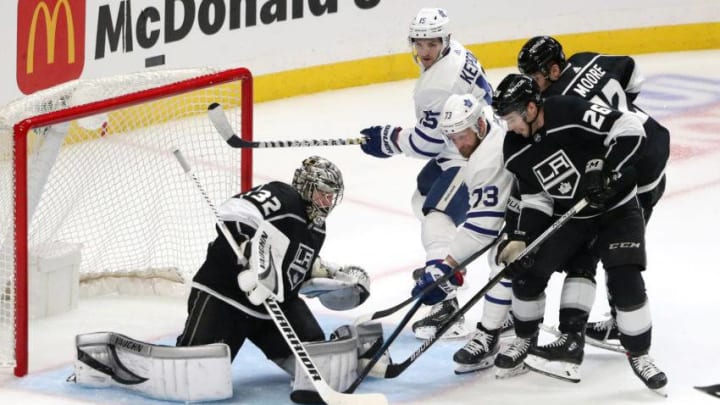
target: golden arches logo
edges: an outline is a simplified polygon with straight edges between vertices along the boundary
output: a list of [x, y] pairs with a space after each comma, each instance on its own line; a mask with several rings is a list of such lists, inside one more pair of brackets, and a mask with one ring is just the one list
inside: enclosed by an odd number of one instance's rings
[[68, 64], [74, 63], [76, 58], [75, 45], [75, 32], [72, 11], [70, 7], [69, 0], [57, 0], [51, 14], [50, 8], [45, 1], [40, 1], [35, 8], [32, 17], [29, 31], [28, 44], [27, 50], [28, 54], [26, 64], [26, 74], [31, 74], [34, 70], [34, 60], [36, 35], [38, 20], [42, 14], [46, 25], [46, 60], [48, 64], [54, 63], [55, 55], [55, 42], [57, 34], [57, 25], [61, 10], [63, 10], [66, 19], [67, 31], [67, 46]]

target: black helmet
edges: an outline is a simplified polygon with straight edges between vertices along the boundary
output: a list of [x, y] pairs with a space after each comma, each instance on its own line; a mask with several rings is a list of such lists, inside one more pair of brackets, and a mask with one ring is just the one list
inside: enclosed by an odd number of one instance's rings
[[551, 62], [557, 63], [562, 70], [565, 64], [565, 56], [560, 43], [555, 39], [549, 36], [536, 36], [527, 41], [523, 46], [519, 52], [517, 65], [520, 72], [528, 75], [540, 72], [546, 76], [549, 72], [549, 66]]
[[535, 102], [537, 106], [542, 106], [542, 99], [540, 90], [537, 84], [531, 77], [520, 74], [508, 74], [501, 82], [498, 86], [492, 100], [492, 107], [499, 116], [504, 116], [514, 112], [524, 113], [529, 102]]

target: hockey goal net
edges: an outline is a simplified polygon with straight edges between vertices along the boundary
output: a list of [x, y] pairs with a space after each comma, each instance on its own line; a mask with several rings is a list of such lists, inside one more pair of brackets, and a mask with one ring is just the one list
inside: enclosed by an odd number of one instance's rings
[[170, 278], [182, 282], [188, 281], [203, 261], [207, 244], [214, 236], [214, 218], [206, 203], [173, 157], [172, 148], [179, 148], [192, 165], [211, 199], [218, 203], [251, 186], [252, 150], [230, 149], [215, 131], [207, 117], [207, 106], [215, 101], [223, 106], [233, 127], [246, 139], [250, 140], [252, 128], [252, 76], [246, 68], [228, 70], [204, 69], [147, 72], [93, 80], [81, 79], [30, 95], [0, 109], [0, 367], [14, 367], [16, 376], [26, 375], [28, 368], [28, 320], [34, 297], [28, 298], [30, 267], [35, 263], [59, 263], [78, 260], [80, 280], [110, 277]]

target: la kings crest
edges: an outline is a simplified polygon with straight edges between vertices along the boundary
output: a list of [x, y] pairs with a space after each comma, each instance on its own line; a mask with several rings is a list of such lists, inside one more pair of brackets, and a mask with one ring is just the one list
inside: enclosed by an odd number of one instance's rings
[[559, 150], [544, 160], [533, 167], [533, 172], [544, 190], [551, 196], [558, 199], [572, 199], [578, 186], [580, 178], [580, 173], [576, 168], [563, 150]]

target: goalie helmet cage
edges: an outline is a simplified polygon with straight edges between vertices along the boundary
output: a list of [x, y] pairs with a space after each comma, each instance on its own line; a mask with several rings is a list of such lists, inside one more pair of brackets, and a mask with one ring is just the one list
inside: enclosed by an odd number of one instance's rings
[[242, 138], [252, 141], [252, 74], [245, 68], [224, 70], [204, 69], [162, 70], [90, 80], [80, 79], [29, 95], [0, 109], [0, 367], [13, 367], [17, 377], [28, 373], [28, 328], [32, 297], [28, 298], [29, 266], [48, 263], [74, 249], [79, 252], [79, 279], [108, 275], [115, 277], [131, 274], [150, 275], [169, 272], [184, 282], [189, 281], [204, 259], [207, 243], [215, 238], [214, 218], [175, 162], [171, 149], [177, 147], [193, 162], [196, 172], [207, 186], [209, 196], [218, 203], [252, 186], [252, 149], [239, 151], [228, 147], [207, 119], [207, 106], [215, 101], [224, 106], [234, 127], [239, 128]]

